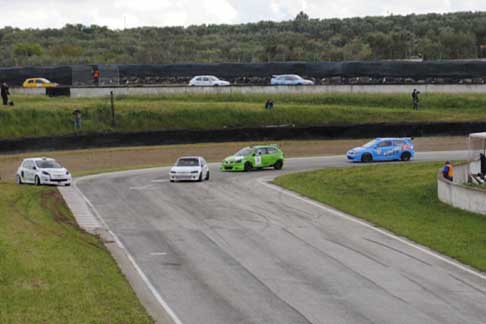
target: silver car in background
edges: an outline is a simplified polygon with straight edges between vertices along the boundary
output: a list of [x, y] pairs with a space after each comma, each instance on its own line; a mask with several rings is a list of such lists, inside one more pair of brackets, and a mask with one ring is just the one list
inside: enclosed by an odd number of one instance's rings
[[212, 87], [219, 86], [229, 86], [230, 82], [222, 80], [221, 80], [215, 76], [210, 75], [207, 75], [203, 76], [196, 76], [191, 79], [189, 83], [189, 86], [214, 86]]
[[286, 75], [274, 75], [271, 80], [271, 85], [314, 85], [314, 82], [311, 80], [303, 79], [301, 76], [293, 74], [290, 74]]

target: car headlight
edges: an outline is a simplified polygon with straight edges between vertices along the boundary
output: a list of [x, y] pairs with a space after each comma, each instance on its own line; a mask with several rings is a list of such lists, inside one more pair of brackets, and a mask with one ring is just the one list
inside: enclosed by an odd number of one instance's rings
[[244, 160], [241, 158], [237, 159], [235, 159], [235, 163], [240, 163]]
[[175, 174], [176, 172], [177, 171], [170, 170], [170, 174]]
[[42, 171], [42, 174], [45, 175], [50, 176], [50, 174], [48, 172], [44, 171]]
[[66, 171], [66, 175], [70, 175], [70, 172], [68, 171]]

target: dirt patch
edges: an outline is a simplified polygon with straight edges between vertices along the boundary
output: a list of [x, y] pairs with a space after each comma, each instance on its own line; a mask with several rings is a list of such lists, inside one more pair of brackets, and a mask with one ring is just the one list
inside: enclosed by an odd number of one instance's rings
[[[242, 147], [257, 144], [253, 142], [233, 142], [231, 143], [216, 143], [189, 145], [173, 145], [142, 147], [64, 151], [5, 155], [0, 155], [0, 180], [5, 181], [14, 181], [16, 170], [23, 158], [37, 156], [48, 156], [58, 160], [75, 174], [80, 174], [121, 169], [170, 165], [181, 155], [200, 155], [213, 162], [221, 161], [225, 157], [232, 154]], [[367, 140], [362, 139], [358, 140], [330, 140], [308, 141], [277, 141], [273, 142], [281, 146], [287, 157], [330, 155], [342, 155], [350, 148], [364, 144]], [[415, 138], [414, 143], [417, 151], [433, 151], [462, 150], [467, 148], [467, 137], [429, 137]]]
[[73, 218], [67, 216], [65, 212], [61, 209], [64, 203], [64, 200], [58, 190], [49, 190], [41, 193], [41, 205], [44, 210], [51, 210], [54, 220], [58, 223], [71, 225], [77, 228], [79, 228], [77, 224]]

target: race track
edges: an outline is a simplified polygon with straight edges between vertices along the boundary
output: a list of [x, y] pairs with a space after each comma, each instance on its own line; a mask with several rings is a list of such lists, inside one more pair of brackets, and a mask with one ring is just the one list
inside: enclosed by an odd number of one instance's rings
[[[319, 157], [314, 158], [288, 159], [283, 171], [272, 170], [238, 174], [218, 172], [216, 163], [212, 165], [210, 182], [196, 183], [168, 183], [168, 168], [110, 174], [82, 179], [77, 185], [110, 229], [118, 238], [171, 312], [174, 323], [194, 324], [269, 323], [414, 323], [486, 323], [486, 277], [447, 259], [360, 221], [272, 187], [266, 182], [283, 173], [332, 166], [352, 166], [341, 157]], [[416, 161], [455, 159], [465, 159], [465, 152], [418, 153]]]

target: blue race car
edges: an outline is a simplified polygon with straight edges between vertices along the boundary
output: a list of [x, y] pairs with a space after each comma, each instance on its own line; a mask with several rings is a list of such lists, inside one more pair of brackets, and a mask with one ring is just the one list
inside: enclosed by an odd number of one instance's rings
[[361, 162], [384, 161], [398, 160], [407, 161], [414, 157], [415, 153], [413, 143], [411, 138], [377, 138], [369, 142], [361, 147], [357, 147], [352, 149], [347, 152], [347, 159], [353, 162]]

